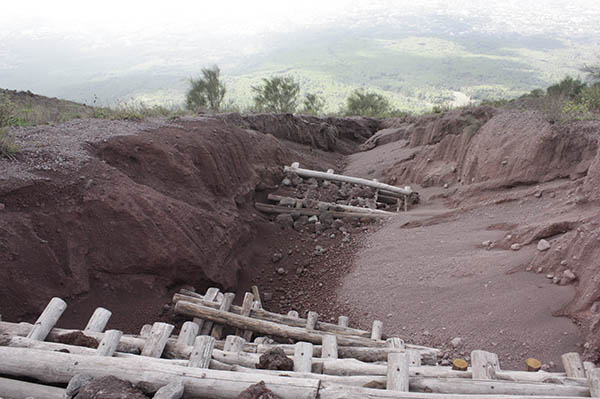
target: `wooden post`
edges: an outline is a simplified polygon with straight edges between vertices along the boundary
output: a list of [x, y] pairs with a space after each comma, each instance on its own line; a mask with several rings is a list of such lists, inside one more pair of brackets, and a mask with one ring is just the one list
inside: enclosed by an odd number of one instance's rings
[[600, 368], [595, 368], [591, 370], [590, 370], [587, 378], [590, 391], [591, 397], [600, 397]]
[[[225, 312], [229, 312], [231, 306], [235, 297], [235, 293], [225, 293], [224, 297], [219, 310]], [[211, 336], [217, 340], [221, 338], [223, 331], [224, 326], [220, 324], [214, 326], [212, 331]]]
[[334, 335], [328, 335], [323, 335], [323, 339], [321, 351], [321, 358], [328, 359], [338, 359], [338, 354], [337, 337]]
[[472, 378], [476, 380], [485, 380], [496, 379], [496, 372], [500, 370], [499, 362], [498, 357], [495, 353], [492, 353], [480, 350], [476, 350], [471, 352], [472, 374]]
[[246, 342], [242, 337], [237, 336], [233, 335], [228, 335], [226, 339], [224, 347], [224, 351], [229, 352], [241, 352]]
[[174, 326], [170, 324], [159, 322], [155, 322], [152, 327], [149, 337], [147, 338], [141, 353], [142, 356], [154, 357], [155, 358], [160, 358], [165, 347], [168, 341], [169, 336], [174, 328]]
[[338, 319], [338, 326], [343, 327], [348, 327], [349, 325], [349, 318], [346, 316], [339, 316]]
[[146, 338], [149, 336], [152, 329], [152, 325], [148, 324], [144, 324], [141, 329], [139, 334], [141, 338]]
[[67, 306], [67, 305], [61, 298], [53, 297], [33, 326], [27, 337], [32, 339], [41, 341], [45, 340], [50, 331], [54, 326], [63, 313]]
[[177, 341], [177, 345], [184, 346], [192, 346], [199, 331], [199, 326], [195, 323], [191, 321], [186, 321], [183, 325], [178, 336]]
[[405, 351], [405, 345], [403, 340], [397, 337], [391, 337], [386, 340], [387, 344], [388, 347], [391, 348], [396, 349], [400, 352]]
[[299, 318], [299, 313], [297, 311], [293, 310], [292, 310], [287, 313], [287, 315], [288, 317], [293, 318]]
[[409, 365], [412, 367], [417, 367], [421, 366], [421, 356], [419, 351], [414, 350], [410, 349], [406, 349], [405, 352], [407, 353], [409, 361]]
[[312, 369], [312, 363], [313, 347], [312, 343], [304, 342], [298, 342], [295, 346], [295, 352], [293, 361], [294, 363], [294, 371], [297, 372], [310, 373]]
[[[206, 335], [210, 334], [213, 325], [213, 321], [205, 321], [199, 318], [194, 318], [193, 321], [199, 325], [199, 329], [201, 335]], [[219, 292], [219, 288], [212, 287], [207, 289], [206, 293], [204, 297], [206, 301], [212, 302], [216, 302], [217, 296]]]
[[172, 382], [162, 387], [154, 394], [153, 399], [180, 399], [183, 397], [185, 388], [184, 383], [182, 379], [177, 380]]
[[108, 330], [105, 334], [96, 351], [96, 355], [101, 356], [113, 356], [116, 351], [122, 336], [122, 332], [118, 330]]
[[87, 325], [84, 330], [84, 332], [103, 332], [112, 314], [109, 310], [101, 307], [98, 307], [90, 318]]
[[595, 364], [592, 362], [588, 361], [584, 361], [583, 363], [584, 369], [586, 373], [586, 377], [592, 369], [596, 368]]
[[310, 331], [315, 330], [316, 325], [318, 318], [318, 313], [310, 311], [309, 310], [307, 317], [306, 329]]
[[387, 374], [387, 390], [408, 392], [409, 388], [409, 363], [408, 354], [401, 352], [388, 353]]
[[[254, 294], [247, 292], [244, 297], [243, 303], [241, 308], [240, 315], [246, 316], [250, 316], [254, 300]], [[236, 331], [236, 335], [243, 337], [246, 341], [250, 342], [252, 338], [252, 330], [245, 330], [237, 327]]]
[[382, 336], [383, 324], [382, 322], [378, 320], [374, 320], [373, 322], [371, 335], [371, 339], [376, 340], [381, 340]]
[[188, 365], [190, 367], [205, 368], [209, 367], [212, 354], [216, 340], [212, 337], [208, 336], [198, 336], [195, 341], [194, 347], [191, 353]]
[[258, 286], [254, 285], [251, 288], [252, 293], [254, 297], [254, 301], [255, 301], [253, 305], [253, 309], [261, 309], [263, 308]]
[[577, 378], [586, 378], [585, 371], [581, 358], [579, 354], [575, 352], [562, 354], [561, 358], [565, 371], [568, 377]]

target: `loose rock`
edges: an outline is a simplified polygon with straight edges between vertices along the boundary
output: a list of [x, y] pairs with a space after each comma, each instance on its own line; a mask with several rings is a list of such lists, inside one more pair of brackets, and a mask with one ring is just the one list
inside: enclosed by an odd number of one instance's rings
[[538, 243], [537, 248], [539, 252], [547, 251], [551, 247], [549, 242], [544, 239], [541, 239]]

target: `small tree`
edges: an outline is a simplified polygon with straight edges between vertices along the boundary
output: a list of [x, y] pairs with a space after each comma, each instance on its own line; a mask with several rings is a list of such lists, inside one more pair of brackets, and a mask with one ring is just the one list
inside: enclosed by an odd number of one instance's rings
[[600, 82], [600, 61], [598, 61], [598, 63], [590, 65], [586, 64], [580, 69], [587, 74], [587, 77], [589, 81], [594, 82]]
[[190, 82], [191, 86], [186, 95], [186, 105], [189, 110], [196, 110], [199, 108], [207, 108], [214, 112], [218, 112], [226, 92], [225, 84], [220, 79], [220, 69], [216, 65], [211, 68], [203, 68], [202, 71], [203, 77], [196, 80], [191, 77]]
[[574, 99], [576, 97], [581, 93], [582, 89], [586, 87], [586, 84], [582, 82], [578, 79], [575, 79], [570, 76], [566, 76], [565, 78], [558, 83], [548, 87], [546, 91], [547, 95], [552, 96], [558, 96], [570, 99]]
[[346, 114], [350, 116], [362, 116], [375, 117], [382, 116], [390, 112], [391, 108], [389, 100], [377, 93], [365, 91], [362, 89], [355, 89], [346, 101], [347, 105]]
[[303, 102], [303, 106], [302, 113], [313, 115], [318, 115], [322, 114], [325, 104], [325, 100], [321, 96], [311, 93], [307, 93], [304, 98]]
[[269, 79], [263, 78], [263, 86], [252, 86], [252, 89], [256, 94], [254, 98], [255, 107], [260, 110], [268, 112], [281, 113], [292, 113], [296, 112], [299, 91], [300, 87], [293, 77], [273, 77]]

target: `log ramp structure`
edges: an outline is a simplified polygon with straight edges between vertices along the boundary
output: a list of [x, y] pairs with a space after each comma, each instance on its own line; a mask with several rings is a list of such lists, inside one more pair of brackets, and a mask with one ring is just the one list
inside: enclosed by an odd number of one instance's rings
[[[125, 334], [117, 330], [105, 330], [112, 313], [103, 307], [96, 310], [83, 330], [62, 329], [54, 327], [67, 306], [59, 297], [52, 299], [35, 324], [0, 322], [0, 398], [56, 398], [73, 397], [82, 378], [112, 376], [136, 385], [156, 398], [203, 398], [234, 399], [250, 386], [263, 382], [268, 389], [282, 399], [382, 399], [386, 398], [409, 399], [492, 399], [600, 397], [600, 368], [589, 362], [583, 362], [577, 353], [569, 353], [562, 356], [565, 373], [552, 373], [539, 370], [541, 364], [536, 359], [527, 359], [523, 371], [502, 371], [496, 354], [479, 350], [471, 352], [471, 367], [462, 359], [455, 360], [453, 368], [436, 365], [441, 350], [406, 343], [400, 338], [384, 335], [382, 322], [375, 320], [370, 331], [350, 327], [347, 316], [340, 316], [337, 324], [320, 321], [318, 313], [310, 312], [303, 319], [294, 310], [285, 315], [270, 312], [262, 308], [257, 286], [252, 293], [246, 293], [241, 306], [233, 305], [234, 295], [210, 287], [204, 295], [183, 289], [173, 297], [175, 313], [189, 318], [175, 336], [173, 325], [162, 322], [144, 325], [138, 335]], [[272, 354], [274, 349], [288, 357], [293, 370], [287, 371], [257, 369], [264, 353]], [[66, 334], [82, 334], [96, 340], [97, 344], [85, 346], [62, 343]]]
[[313, 216], [328, 213], [335, 218], [353, 217], [358, 218], [382, 218], [396, 215], [401, 209], [408, 210], [409, 196], [417, 194], [408, 185], [402, 188], [372, 180], [336, 174], [332, 169], [324, 172], [300, 168], [299, 162], [295, 162], [290, 166], [285, 166], [284, 171], [287, 175], [332, 182], [337, 184], [344, 183], [375, 189], [375, 203], [378, 208], [394, 208], [395, 212], [379, 209], [318, 201], [312, 201], [319, 209], [313, 209], [305, 206], [305, 202], [299, 199], [272, 194], [268, 194], [268, 200], [278, 203], [278, 205], [259, 203], [255, 203], [255, 208], [262, 212], [275, 214], [290, 213], [292, 210], [300, 215]]

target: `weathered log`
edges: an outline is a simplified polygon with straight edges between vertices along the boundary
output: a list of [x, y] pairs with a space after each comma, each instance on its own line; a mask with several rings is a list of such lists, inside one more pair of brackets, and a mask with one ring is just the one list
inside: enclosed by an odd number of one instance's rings
[[0, 398], [9, 399], [35, 398], [46, 399], [63, 399], [65, 394], [65, 390], [61, 388], [28, 382], [6, 378], [0, 377]]
[[101, 356], [113, 356], [117, 349], [120, 340], [122, 336], [122, 332], [118, 330], [109, 330], [105, 332], [104, 336], [99, 345], [96, 352], [96, 355]]
[[224, 351], [229, 352], [241, 352], [246, 342], [242, 337], [237, 336], [233, 335], [228, 335], [226, 339], [224, 347]]
[[152, 329], [152, 325], [150, 324], [144, 324], [140, 330], [139, 336], [143, 338], [145, 338], [149, 337]]
[[[226, 293], [220, 305], [219, 310], [225, 312], [229, 312], [231, 306], [235, 297], [235, 293]], [[221, 339], [222, 334], [224, 326], [220, 324], [213, 326], [212, 332], [209, 334], [216, 340]]]
[[184, 383], [182, 379], [178, 379], [162, 387], [154, 394], [153, 399], [178, 399], [182, 398], [184, 393], [185, 387]]
[[414, 191], [409, 187], [407, 186], [403, 188], [398, 187], [366, 179], [330, 173], [322, 172], [296, 167], [284, 166], [284, 172], [289, 173], [295, 173], [300, 176], [304, 177], [315, 178], [326, 180], [343, 182], [361, 185], [383, 190], [399, 195], [409, 195]]
[[90, 318], [83, 332], [102, 332], [104, 331], [109, 320], [112, 315], [111, 311], [101, 307], [97, 307], [94, 312]]
[[382, 322], [378, 320], [374, 320], [372, 326], [371, 339], [376, 340], [381, 340], [382, 338], [383, 323]]
[[338, 326], [346, 328], [349, 326], [349, 318], [346, 316], [339, 316], [338, 319]]
[[177, 345], [184, 346], [189, 346], [193, 345], [197, 336], [199, 332], [199, 327], [197, 323], [190, 321], [186, 321], [183, 325], [177, 338]]
[[589, 370], [587, 378], [588, 383], [590, 391], [591, 397], [600, 397], [600, 368], [596, 368]]
[[567, 353], [561, 356], [562, 363], [568, 377], [579, 378], [585, 378], [586, 376], [584, 367], [581, 358], [579, 354], [575, 352]]
[[323, 337], [321, 358], [326, 359], [338, 359], [338, 352], [337, 337], [334, 335], [326, 335]]
[[391, 337], [386, 340], [387, 345], [390, 349], [394, 349], [394, 351], [404, 351], [405, 349], [405, 344], [403, 340], [397, 337]]
[[[389, 217], [388, 215], [376, 214], [364, 212], [344, 211], [323, 211], [306, 208], [294, 208], [293, 212], [303, 215], [309, 216], [318, 215], [329, 214], [333, 217], [339, 219], [348, 217], [349, 218], [358, 218], [377, 219]], [[255, 202], [255, 208], [260, 211], [265, 213], [280, 214], [290, 213], [291, 209], [287, 207]], [[391, 215], [396, 215], [395, 213]]]
[[161, 364], [157, 362], [147, 362], [143, 359], [73, 355], [59, 352], [48, 352], [29, 349], [0, 347], [0, 373], [15, 376], [24, 376], [50, 383], [67, 383], [74, 374], [88, 374], [95, 378], [110, 375], [116, 375], [121, 379], [136, 384], [142, 383], [155, 391], [172, 381], [175, 376], [182, 376], [185, 385], [186, 395], [193, 397], [208, 397], [218, 399], [233, 399], [249, 386], [264, 381], [268, 389], [283, 399], [316, 399], [320, 382], [317, 380], [270, 376], [262, 374], [242, 373]]
[[189, 367], [203, 368], [207, 368], [209, 367], [213, 352], [215, 343], [215, 338], [208, 336], [198, 336], [196, 338], [194, 346], [189, 357]]
[[154, 357], [157, 358], [161, 357], [162, 353], [164, 349], [167, 344], [169, 337], [174, 327], [173, 325], [159, 322], [155, 322], [153, 326], [149, 336], [146, 341], [141, 352], [142, 356]]
[[596, 365], [592, 362], [588, 361], [584, 361], [583, 364], [584, 369], [586, 373], [586, 377], [587, 376], [589, 372], [595, 368], [596, 368]]
[[253, 309], [263, 309], [262, 302], [258, 286], [254, 285], [251, 288], [252, 293], [254, 298]]
[[306, 327], [307, 330], [311, 331], [315, 330], [316, 324], [318, 320], [318, 313], [310, 311], [307, 316]]
[[480, 350], [476, 350], [471, 352], [471, 356], [473, 379], [480, 380], [488, 380], [496, 378], [496, 372], [500, 370], [500, 367], [498, 357], [496, 354]]
[[[247, 292], [244, 297], [243, 303], [240, 310], [240, 314], [243, 316], [250, 316], [252, 308], [254, 301], [254, 294]], [[236, 335], [244, 338], [245, 341], [250, 341], [252, 337], [252, 331], [250, 330], [236, 329]]]
[[35, 340], [45, 340], [47, 336], [63, 313], [67, 306], [67, 305], [61, 298], [54, 297], [50, 301], [29, 332], [28, 337]]
[[[345, 211], [374, 214], [380, 214], [386, 216], [397, 216], [397, 214], [395, 213], [377, 209], [365, 208], [356, 206], [344, 205], [335, 203], [331, 203], [320, 201], [314, 201], [318, 205], [329, 205], [334, 208], [343, 209], [341, 210]], [[270, 193], [267, 198], [272, 201], [280, 201], [283, 199], [291, 200], [295, 200], [297, 205], [302, 205], [302, 200], [293, 198], [294, 197], [288, 197], [277, 195]], [[291, 213], [294, 209], [289, 208]], [[299, 208], [297, 206], [295, 208]]]
[[[243, 316], [229, 312], [224, 312], [208, 307], [184, 301], [178, 301], [175, 306], [175, 311], [178, 313], [206, 319], [240, 328], [250, 329], [261, 333], [304, 341], [319, 344], [322, 342], [323, 333], [319, 331], [308, 331], [304, 329], [252, 318]], [[383, 341], [376, 341], [360, 337], [346, 336], [338, 336], [338, 345], [352, 345], [370, 347], [383, 347], [386, 343]]]
[[408, 392], [409, 390], [409, 361], [407, 353], [397, 352], [388, 354], [387, 373], [387, 380], [386, 390]]
[[[206, 321], [199, 318], [194, 318], [193, 321], [197, 323], [200, 327], [199, 334], [203, 335], [207, 335], [212, 331], [213, 321]], [[208, 303], [214, 303], [218, 310], [220, 306], [218, 303], [217, 297], [219, 293], [219, 289], [214, 287], [210, 287], [206, 292], [205, 299]]]

